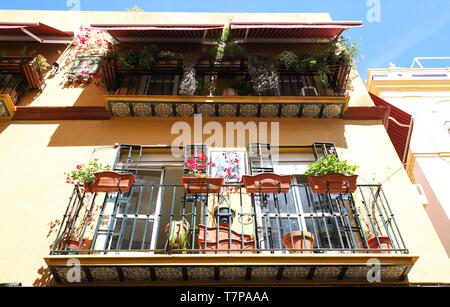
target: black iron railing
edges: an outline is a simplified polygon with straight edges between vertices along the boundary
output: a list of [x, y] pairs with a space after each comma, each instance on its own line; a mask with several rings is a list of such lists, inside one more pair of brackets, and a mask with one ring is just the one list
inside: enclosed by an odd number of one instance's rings
[[128, 194], [118, 193], [87, 193], [81, 188], [75, 187], [60, 226], [50, 254], [95, 254], [136, 253], [179, 254], [230, 253], [244, 254], [333, 253], [408, 253], [381, 185], [360, 185], [354, 194], [313, 194], [308, 184], [292, 184], [288, 193], [256, 194], [247, 194], [242, 185], [223, 186], [221, 194], [199, 194], [185, 193], [182, 185], [143, 184], [136, 182]]
[[[318, 71], [297, 72], [290, 70], [279, 70], [279, 87], [257, 93], [254, 88], [248, 72], [246, 60], [229, 60], [217, 61], [210, 59], [200, 59], [195, 67], [196, 73], [197, 87], [194, 95], [201, 96], [322, 96], [344, 96], [346, 90], [351, 67], [347, 65], [332, 65], [328, 73], [322, 74]], [[121, 69], [116, 60], [109, 59], [103, 63], [105, 74], [105, 80], [110, 94], [115, 95], [179, 95], [179, 86], [183, 73], [181, 62], [177, 64], [160, 64], [150, 71], [141, 68], [127, 69]]]

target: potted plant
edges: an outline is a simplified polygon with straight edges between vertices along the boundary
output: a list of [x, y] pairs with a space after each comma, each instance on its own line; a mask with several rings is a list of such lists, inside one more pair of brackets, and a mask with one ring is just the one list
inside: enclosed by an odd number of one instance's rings
[[248, 193], [287, 193], [290, 187], [291, 175], [280, 175], [272, 173], [262, 173], [252, 176], [248, 175], [244, 175], [242, 179], [247, 192]]
[[[231, 229], [230, 229], [229, 225], [222, 224], [218, 227], [206, 227], [200, 224], [198, 226], [198, 244], [201, 249], [212, 250], [221, 250], [244, 249], [255, 249], [255, 243], [254, 239], [252, 235], [244, 234], [240, 234]], [[205, 251], [205, 253], [251, 253], [251, 251]]]
[[318, 161], [311, 165], [304, 175], [308, 175], [307, 182], [314, 193], [354, 193], [357, 187], [356, 183], [358, 175], [353, 174], [358, 167], [359, 166], [354, 166], [348, 165], [346, 160], [340, 162], [335, 155], [330, 153], [326, 156], [324, 156]]
[[162, 64], [169, 64], [174, 65], [178, 64], [183, 57], [182, 55], [171, 51], [160, 51], [158, 55], [158, 62]]
[[134, 50], [132, 49], [127, 49], [125, 50], [121, 50], [119, 53], [118, 60], [120, 61], [122, 69], [132, 69], [139, 65], [140, 59], [140, 54]]
[[193, 96], [196, 90], [198, 85], [198, 81], [196, 79], [196, 72], [194, 67], [195, 65], [196, 60], [193, 56], [188, 56], [183, 59], [183, 74], [182, 79], [179, 86], [179, 91], [180, 95], [191, 96]]
[[277, 59], [281, 67], [283, 67], [287, 70], [298, 70], [299, 68], [300, 62], [299, 58], [295, 52], [289, 51], [284, 51], [278, 55]]
[[273, 57], [266, 55], [254, 55], [249, 58], [248, 65], [248, 70], [250, 74], [251, 78], [251, 82], [255, 90], [259, 93], [263, 92], [267, 90], [274, 89], [278, 88], [279, 84], [279, 79], [277, 65], [277, 61]]
[[[390, 238], [386, 236], [371, 236], [367, 241], [369, 250], [370, 249], [392, 249], [392, 242]], [[392, 253], [389, 251], [373, 251], [373, 253]]]
[[66, 173], [66, 182], [71, 183], [84, 188], [86, 192], [118, 192], [119, 190], [124, 193], [128, 193], [135, 181], [134, 174], [122, 174], [111, 171], [110, 165], [104, 166], [96, 159], [93, 159], [88, 165], [82, 164], [77, 165], [75, 170]]
[[184, 164], [189, 170], [188, 174], [192, 177], [182, 177], [182, 181], [183, 187], [186, 193], [220, 193], [223, 183], [223, 178], [209, 177], [207, 170], [208, 166], [214, 166], [214, 163], [206, 161], [209, 159], [202, 153], [187, 160]]
[[145, 46], [143, 50], [139, 53], [139, 58], [138, 62], [139, 66], [140, 66], [148, 70], [150, 70], [152, 67], [156, 59], [157, 52], [157, 48], [154, 44], [150, 44], [146, 46]]
[[186, 249], [187, 244], [188, 242], [187, 238], [189, 234], [190, 226], [189, 222], [185, 219], [181, 220], [174, 220], [166, 225], [165, 230], [168, 236], [168, 244], [170, 248], [181, 249]]
[[[315, 239], [313, 234], [309, 232], [305, 231], [293, 231], [293, 232], [286, 234], [282, 239], [282, 241], [285, 247], [289, 249], [312, 249], [314, 244]], [[312, 251], [302, 251], [298, 250], [300, 251], [289, 251], [289, 253], [312, 253]]]

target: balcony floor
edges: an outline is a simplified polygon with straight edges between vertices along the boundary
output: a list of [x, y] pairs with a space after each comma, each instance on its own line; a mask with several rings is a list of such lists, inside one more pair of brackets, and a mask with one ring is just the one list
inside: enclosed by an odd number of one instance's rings
[[[207, 282], [219, 284], [248, 283], [264, 284], [276, 282], [282, 284], [321, 283], [325, 282], [342, 283], [350, 282], [367, 283], [367, 276], [372, 267], [368, 261], [375, 258], [379, 261], [381, 282], [396, 282], [403, 281], [418, 257], [407, 255], [373, 254], [358, 254], [346, 255], [340, 254], [296, 255], [227, 255], [152, 255], [146, 256], [100, 255], [77, 255], [76, 259], [80, 261], [81, 269], [81, 283], [96, 284], [169, 284], [174, 285], [181, 284], [201, 284]], [[45, 260], [58, 284], [73, 284], [68, 282], [66, 276], [73, 267], [67, 265], [67, 261], [75, 256], [65, 255], [63, 256], [48, 256]]]

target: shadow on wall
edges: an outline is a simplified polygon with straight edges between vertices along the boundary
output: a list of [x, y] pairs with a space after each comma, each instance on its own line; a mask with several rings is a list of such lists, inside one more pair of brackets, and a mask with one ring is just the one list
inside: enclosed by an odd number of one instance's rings
[[33, 282], [32, 286], [35, 287], [42, 287], [53, 286], [55, 285], [55, 281], [51, 272], [49, 268], [47, 267], [41, 266], [38, 270], [37, 274], [38, 272], [39, 277]]
[[[74, 120], [60, 121], [48, 144], [49, 147], [72, 146], [110, 146], [116, 143], [146, 145], [172, 145], [172, 141], [184, 133], [191, 136], [191, 145], [194, 141], [193, 118], [158, 118], [116, 118], [109, 120]], [[267, 122], [267, 138], [272, 144], [276, 144], [276, 136], [280, 145], [293, 144], [302, 144], [307, 145], [316, 142], [333, 142], [337, 148], [347, 148], [347, 143], [345, 137], [345, 126], [342, 119], [283, 119], [279, 124], [279, 130], [272, 135], [271, 128], [275, 121]], [[264, 122], [264, 119], [227, 118], [203, 118], [203, 130], [202, 141], [204, 142], [215, 134], [218, 136], [222, 135], [222, 146], [215, 143], [215, 147], [224, 147], [228, 137], [237, 144], [245, 132], [245, 146], [247, 146], [250, 134], [248, 130], [230, 130], [227, 134], [226, 123], [232, 123], [238, 128], [236, 123], [241, 122], [245, 124], [254, 122], [256, 127], [259, 127], [259, 122]], [[223, 132], [211, 130], [206, 133], [205, 124], [212, 121], [217, 122], [221, 125]], [[186, 122], [191, 128], [187, 130], [175, 130], [171, 133], [173, 125], [180, 122]], [[361, 125], [372, 125], [366, 122], [353, 121], [352, 124]], [[34, 124], [48, 124], [55, 121], [35, 121]], [[258, 138], [258, 133], [252, 133], [254, 137]], [[257, 138], [251, 142], [258, 142]]]

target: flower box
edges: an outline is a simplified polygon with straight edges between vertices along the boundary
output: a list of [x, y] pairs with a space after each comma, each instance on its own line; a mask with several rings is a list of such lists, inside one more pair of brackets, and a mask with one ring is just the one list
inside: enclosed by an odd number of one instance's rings
[[[312, 249], [314, 244], [315, 239], [313, 234], [309, 232], [295, 231], [293, 231], [293, 232], [286, 235], [282, 238], [283, 243], [286, 248], [291, 249]], [[312, 253], [312, 251], [302, 251], [298, 250], [300, 251], [288, 251], [291, 253]]]
[[128, 193], [135, 182], [135, 178], [133, 174], [130, 173], [126, 174], [121, 174], [116, 172], [108, 171], [101, 172], [95, 173], [95, 178], [93, 182], [89, 183], [85, 183], [85, 190], [88, 192], [119, 192], [119, 188], [121, 193]]
[[315, 193], [354, 193], [357, 188], [357, 181], [358, 175], [351, 175], [351, 176], [334, 173], [320, 176], [312, 175], [308, 175], [307, 182], [314, 194]]
[[185, 193], [220, 193], [223, 183], [223, 178], [208, 177], [202, 178], [204, 177], [182, 177], [182, 182]]
[[271, 173], [261, 173], [263, 174], [253, 175], [254, 176], [247, 175], [241, 176], [246, 189], [247, 193], [287, 193], [290, 187], [291, 175], [279, 175]]

